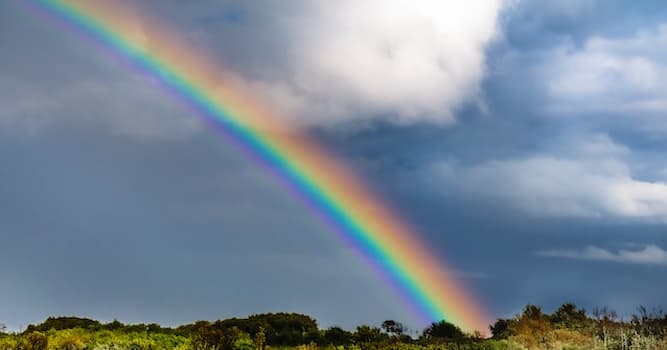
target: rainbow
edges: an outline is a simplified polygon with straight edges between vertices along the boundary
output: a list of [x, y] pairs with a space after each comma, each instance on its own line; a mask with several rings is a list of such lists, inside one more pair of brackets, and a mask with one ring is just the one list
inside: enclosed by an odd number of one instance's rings
[[33, 0], [31, 4], [93, 40], [95, 44], [111, 52], [149, 76], [226, 136], [229, 140], [271, 172], [330, 225], [341, 238], [358, 250], [369, 263], [408, 303], [425, 322], [447, 320], [470, 332], [477, 330], [485, 334], [489, 319], [483, 309], [448, 269], [418, 239], [419, 235], [404, 223], [352, 174], [347, 168], [301, 132], [297, 132], [278, 115], [266, 109], [217, 65], [208, 60], [207, 56], [180, 41], [163, 26], [142, 17], [140, 26], [134, 20], [137, 11], [114, 1], [61, 0]]

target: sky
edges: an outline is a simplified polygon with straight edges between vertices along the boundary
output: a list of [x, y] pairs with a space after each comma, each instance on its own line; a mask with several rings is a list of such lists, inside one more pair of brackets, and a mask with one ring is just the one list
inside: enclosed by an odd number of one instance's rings
[[[425, 1], [258, 1], [125, 1], [137, 11], [130, 23], [139, 27], [146, 18], [159, 20], [188, 43], [204, 51], [260, 102], [280, 112], [350, 166], [401, 218], [417, 229], [423, 240], [494, 317], [512, 317], [527, 303], [537, 303], [549, 311], [566, 301], [585, 307], [608, 306], [627, 316], [639, 305], [666, 307], [667, 235], [667, 68], [667, 8], [658, 1], [487, 0], [459, 2]], [[2, 1], [0, 13], [0, 322], [15, 330], [53, 315], [75, 315], [128, 322], [156, 322], [171, 325], [275, 311], [296, 311], [314, 316], [322, 327], [338, 325], [348, 328], [395, 318], [418, 330], [421, 326], [387, 284], [271, 176], [145, 78], [76, 35], [17, 1]]]

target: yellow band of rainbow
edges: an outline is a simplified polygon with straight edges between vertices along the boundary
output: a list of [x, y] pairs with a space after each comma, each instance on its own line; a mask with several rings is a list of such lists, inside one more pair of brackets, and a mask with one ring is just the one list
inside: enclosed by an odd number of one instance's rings
[[203, 117], [210, 121], [231, 140], [273, 173], [329, 223], [342, 238], [362, 254], [426, 321], [446, 320], [456, 324], [466, 331], [486, 332], [489, 319], [480, 305], [455, 277], [453, 273], [420, 242], [419, 235], [405, 224], [368, 189], [347, 168], [305, 135], [285, 126], [284, 119], [265, 109], [246, 92], [225, 78], [225, 72], [200, 53], [177, 40], [177, 36], [142, 16], [141, 26], [129, 22], [132, 12], [114, 1], [68, 0], [33, 0], [39, 7], [95, 40], [156, 79], [173, 95], [179, 97]]

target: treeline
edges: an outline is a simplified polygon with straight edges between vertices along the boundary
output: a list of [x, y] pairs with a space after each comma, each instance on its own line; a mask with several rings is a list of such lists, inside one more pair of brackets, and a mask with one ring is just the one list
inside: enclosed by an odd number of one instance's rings
[[408, 350], [435, 349], [482, 350], [518, 349], [552, 350], [576, 349], [633, 350], [648, 350], [667, 349], [667, 316], [660, 310], [640, 307], [636, 314], [624, 320], [608, 308], [598, 308], [589, 313], [571, 303], [565, 303], [550, 314], [544, 313], [540, 307], [529, 304], [520, 314], [508, 319], [499, 319], [489, 328], [493, 337], [485, 338], [478, 334], [467, 334], [455, 325], [444, 321], [436, 322], [418, 333], [409, 332], [399, 321], [387, 320], [377, 326], [362, 325], [351, 331], [338, 327], [320, 329], [315, 319], [305, 315], [290, 313], [271, 313], [214, 321], [201, 321], [176, 327], [163, 327], [157, 324], [124, 324], [118, 321], [107, 323], [76, 317], [51, 317], [40, 324], [28, 326], [24, 332], [8, 334], [0, 332], [0, 350], [260, 350], [290, 348], [298, 350], [332, 349], [341, 350], [387, 349]]
[[657, 308], [650, 310], [642, 306], [638, 307], [636, 313], [626, 319], [620, 318], [616, 312], [606, 307], [593, 309], [590, 313], [572, 303], [565, 303], [559, 307], [551, 314], [544, 313], [540, 307], [533, 305], [527, 305], [522, 313], [510, 319], [499, 319], [490, 328], [494, 339], [507, 339], [517, 343], [528, 349], [569, 349], [650, 350], [667, 349], [667, 314], [661, 309]]
[[481, 336], [466, 334], [456, 325], [443, 321], [433, 323], [416, 338], [410, 335], [404, 324], [389, 319], [378, 326], [362, 325], [351, 331], [335, 326], [320, 330], [315, 319], [309, 316], [295, 313], [270, 313], [250, 316], [246, 318], [236, 318], [214, 321], [201, 321], [172, 328], [153, 324], [124, 324], [118, 321], [103, 323], [91, 319], [75, 317], [50, 317], [40, 324], [28, 326], [24, 332], [0, 335], [0, 350], [265, 350], [271, 348], [296, 348], [302, 350], [313, 350], [319, 348], [359, 350], [364, 349], [379, 349], [403, 347], [420, 348], [429, 344], [455, 344], [472, 349], [493, 349], [486, 347], [476, 347], [483, 342]]
[[114, 331], [120, 331], [128, 333], [135, 332], [141, 332], [145, 331], [153, 333], [176, 334], [177, 330], [167, 327], [163, 327], [156, 323], [146, 324], [124, 324], [116, 320], [105, 324], [98, 321], [86, 318], [74, 317], [49, 317], [43, 323], [36, 325], [29, 325], [23, 333], [42, 332], [53, 330], [81, 329], [93, 331], [99, 331], [103, 330]]

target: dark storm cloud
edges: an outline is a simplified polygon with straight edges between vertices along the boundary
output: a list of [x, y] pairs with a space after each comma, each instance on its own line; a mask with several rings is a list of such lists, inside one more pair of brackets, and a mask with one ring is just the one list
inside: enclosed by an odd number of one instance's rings
[[[622, 313], [630, 313], [638, 303], [658, 304], [665, 303], [656, 291], [667, 287], [657, 276], [665, 271], [663, 266], [620, 266], [603, 262], [550, 260], [532, 253], [545, 250], [578, 251], [592, 245], [608, 251], [619, 251], [624, 244], [664, 247], [665, 199], [666, 163], [661, 156], [667, 146], [662, 128], [664, 117], [658, 113], [649, 118], [645, 110], [630, 109], [610, 115], [605, 111], [592, 111], [570, 101], [554, 99], [548, 85], [556, 77], [538, 74], [559, 58], [559, 50], [572, 53], [585, 52], [585, 44], [598, 37], [621, 43], [649, 34], [646, 48], [659, 46], [660, 26], [667, 22], [664, 10], [655, 3], [577, 2], [519, 2], [507, 9], [502, 17], [503, 35], [488, 51], [488, 73], [483, 84], [483, 108], [472, 105], [459, 111], [456, 124], [447, 128], [435, 128], [429, 125], [408, 127], [379, 126], [350, 138], [336, 133], [328, 140], [371, 178], [384, 177], [385, 181], [376, 185], [396, 201], [397, 207], [416, 223], [449, 261], [475, 271], [483, 271], [488, 278], [471, 282], [498, 314], [509, 315], [529, 301], [552, 307], [565, 300], [572, 300], [590, 307], [605, 304], [616, 305]], [[662, 64], [661, 52], [650, 53], [635, 48], [622, 55], [633, 55]], [[555, 103], [574, 108], [558, 116], [544, 107]], [[631, 101], [642, 96], [628, 87], [619, 98]], [[447, 176], [440, 176], [427, 164], [446, 164]], [[599, 103], [600, 99], [593, 95], [588, 102]], [[656, 86], [655, 95], [665, 90]]]

